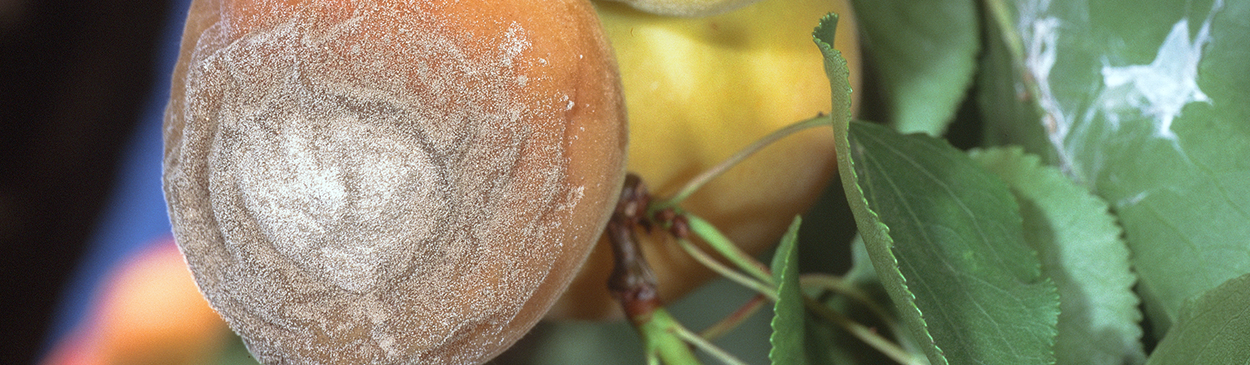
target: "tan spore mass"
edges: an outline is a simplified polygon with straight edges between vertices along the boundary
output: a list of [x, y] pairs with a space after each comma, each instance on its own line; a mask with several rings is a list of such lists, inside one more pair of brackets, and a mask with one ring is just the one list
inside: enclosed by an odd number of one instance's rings
[[606, 220], [622, 180], [626, 131], [615, 65], [590, 5], [581, 0], [535, 2], [531, 4], [479, 1], [242, 1], [196, 0], [189, 16], [166, 117], [165, 190], [175, 235], [202, 292], [261, 361], [268, 363], [480, 363], [498, 354], [533, 325], [577, 271]]

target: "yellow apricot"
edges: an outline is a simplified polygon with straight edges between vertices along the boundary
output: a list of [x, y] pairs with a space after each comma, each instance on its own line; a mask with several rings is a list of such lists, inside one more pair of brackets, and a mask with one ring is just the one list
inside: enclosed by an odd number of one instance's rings
[[[835, 45], [848, 61], [853, 86], [858, 87], [860, 58], [854, 18], [848, 0], [765, 0], [723, 15], [690, 19], [652, 15], [612, 2], [596, 2], [604, 27], [617, 53], [630, 119], [630, 155], [627, 170], [640, 175], [658, 198], [673, 194], [682, 184], [756, 140], [788, 124], [831, 112], [830, 85], [824, 73], [823, 59], [810, 34], [822, 16], [832, 11], [840, 14]], [[748, 253], [757, 254], [775, 245], [795, 215], [804, 212], [822, 191], [836, 169], [832, 129], [820, 128], [793, 135], [761, 151], [707, 185], [681, 205], [716, 225]], [[620, 311], [604, 286], [613, 263], [606, 240], [601, 242], [572, 286], [548, 316], [552, 318], [604, 319], [620, 317]], [[661, 233], [643, 238], [642, 248], [657, 277], [661, 298], [672, 301], [711, 279], [714, 275]]]

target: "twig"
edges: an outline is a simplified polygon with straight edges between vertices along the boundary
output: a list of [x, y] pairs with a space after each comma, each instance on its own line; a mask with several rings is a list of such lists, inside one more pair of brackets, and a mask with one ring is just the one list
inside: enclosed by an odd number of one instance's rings
[[636, 175], [630, 174], [626, 179], [618, 205], [607, 225], [607, 234], [612, 245], [615, 260], [613, 272], [608, 282], [609, 289], [620, 303], [626, 315], [642, 337], [649, 365], [660, 361], [667, 365], [699, 365], [688, 344], [692, 344], [731, 365], [744, 365], [741, 361], [687, 329], [674, 319], [663, 306], [656, 291], [656, 279], [637, 244], [635, 229], [641, 226], [649, 201], [649, 196], [644, 185]]
[[700, 332], [700, 336], [706, 339], [713, 340], [722, 336], [738, 326], [762, 308], [766, 302], [765, 296], [761, 294], [757, 294], [750, 299], [742, 306], [734, 312], [716, 323]]
[[657, 358], [667, 365], [698, 365], [698, 361], [683, 340], [675, 335], [675, 327], [680, 327], [663, 308], [656, 289], [656, 279], [638, 247], [634, 232], [648, 203], [648, 195], [638, 176], [630, 174], [626, 179], [618, 205], [608, 223], [607, 232], [614, 254], [614, 268], [607, 284], [613, 295], [620, 303], [627, 317], [641, 335], [648, 358]]

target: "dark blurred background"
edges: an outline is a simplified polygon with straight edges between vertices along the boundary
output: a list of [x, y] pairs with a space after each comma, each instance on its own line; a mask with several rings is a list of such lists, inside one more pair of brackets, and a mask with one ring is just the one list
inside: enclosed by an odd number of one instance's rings
[[117, 174], [119, 156], [134, 131], [142, 108], [155, 82], [156, 47], [170, 9], [167, 0], [0, 0], [0, 245], [0, 279], [3, 283], [1, 327], [6, 338], [0, 342], [0, 362], [8, 364], [31, 364], [45, 342], [58, 297], [77, 266]]

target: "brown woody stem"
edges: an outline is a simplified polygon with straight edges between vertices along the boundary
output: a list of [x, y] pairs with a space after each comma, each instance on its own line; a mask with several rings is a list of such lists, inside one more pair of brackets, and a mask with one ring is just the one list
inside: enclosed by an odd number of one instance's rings
[[656, 280], [639, 247], [634, 232], [639, 226], [648, 204], [649, 197], [644, 186], [636, 175], [630, 174], [626, 179], [617, 208], [607, 225], [607, 232], [615, 257], [614, 268], [607, 284], [613, 295], [620, 303], [625, 313], [642, 338], [648, 359], [655, 359], [667, 365], [695, 365], [699, 364], [686, 340], [678, 335], [685, 329], [663, 308], [656, 289]]

